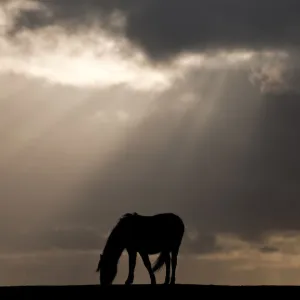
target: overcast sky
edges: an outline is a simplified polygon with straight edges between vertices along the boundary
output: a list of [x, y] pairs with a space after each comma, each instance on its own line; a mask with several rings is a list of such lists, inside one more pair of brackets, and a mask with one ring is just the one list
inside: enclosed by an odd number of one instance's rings
[[[0, 5], [0, 216], [0, 283], [6, 285], [33, 284], [98, 284], [98, 278], [94, 271], [107, 235], [122, 214], [135, 211], [145, 215], [166, 212], [178, 213], [183, 219], [187, 228], [180, 255], [177, 278], [179, 283], [238, 284], [299, 284], [300, 248], [299, 195], [300, 168], [298, 133], [300, 126], [299, 68], [300, 64], [300, 2], [295, 0], [222, 0], [126, 0], [51, 0], [47, 1], [3, 0]], [[136, 283], [150, 283], [146, 269], [139, 260], [136, 272]], [[121, 260], [117, 282], [122, 284], [127, 277], [128, 263], [125, 253]], [[163, 281], [164, 272], [157, 276]]]

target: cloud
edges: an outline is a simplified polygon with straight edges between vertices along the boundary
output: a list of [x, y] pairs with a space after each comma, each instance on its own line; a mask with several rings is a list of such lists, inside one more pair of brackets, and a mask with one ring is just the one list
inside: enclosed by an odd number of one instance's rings
[[66, 85], [100, 87], [106, 88], [111, 86], [126, 85], [137, 90], [157, 90], [164, 89], [170, 85], [169, 70], [159, 71], [149, 67], [137, 49], [122, 37], [113, 35], [103, 29], [93, 26], [82, 28], [78, 31], [70, 33], [64, 28], [55, 24], [51, 26], [34, 31], [34, 32], [26, 28], [9, 35], [19, 16], [26, 12], [34, 15], [39, 13], [43, 15], [49, 12], [45, 6], [35, 1], [15, 1], [0, 3], [0, 17], [2, 34], [0, 38], [1, 52], [1, 74], [11, 72], [18, 74], [24, 74], [32, 78], [42, 78], [50, 82]]
[[225, 49], [249, 49], [262, 50], [287, 49], [299, 46], [299, 37], [297, 31], [299, 25], [298, 13], [300, 9], [300, 4], [292, 0], [284, 1], [278, 0], [274, 2], [270, 0], [258, 1], [242, 0], [244, 1], [226, 0], [221, 3], [217, 1], [178, 0], [174, 1], [150, 1], [146, 0], [116, 1], [96, 1], [89, 0], [66, 1], [53, 0], [44, 2], [52, 16], [47, 19], [38, 18], [36, 14], [24, 13], [18, 23], [19, 28], [26, 26], [30, 28], [37, 28], [51, 24], [59, 24], [74, 30], [85, 24], [103, 20], [107, 27], [115, 28], [109, 20], [111, 15], [121, 16], [121, 22], [125, 36], [142, 48], [151, 57], [157, 59], [167, 58], [178, 53], [188, 51], [205, 51]]
[[257, 54], [250, 67], [251, 70], [249, 78], [253, 84], [257, 84], [260, 88], [261, 92], [265, 94], [274, 94], [299, 93], [299, 53], [294, 51], [288, 51], [290, 52], [268, 53], [263, 55]]
[[[257, 33], [256, 22], [244, 23], [247, 18], [258, 11], [256, 18], [262, 18], [261, 11], [245, 0], [245, 6], [238, 2], [223, 4], [222, 10], [213, 10], [212, 3], [188, 3], [177, 0], [172, 4], [176, 7], [182, 7], [182, 19], [175, 21], [172, 8], [170, 14], [166, 13], [169, 6], [168, 2], [161, 3], [142, 1], [137, 5], [136, 1], [128, 1], [124, 3], [117, 1], [79, 1], [28, 1], [22, 2], [15, 0], [3, 2], [0, 6], [0, 16], [3, 34], [0, 40], [2, 73], [13, 72], [35, 78], [42, 78], [49, 82], [76, 86], [102, 88], [124, 85], [136, 90], [159, 92], [169, 89], [177, 79], [183, 77], [193, 68], [207, 69], [216, 68], [248, 68], [252, 82], [259, 85], [264, 93], [284, 92], [298, 88], [298, 71], [300, 62], [295, 40], [288, 34], [278, 36], [277, 26], [290, 31], [297, 19], [281, 16], [281, 22], [268, 21], [262, 22], [260, 32]], [[208, 12], [213, 16], [214, 12], [224, 24], [215, 32], [216, 25]], [[284, 8], [286, 3], [277, 2], [275, 12], [282, 6], [282, 11], [287, 12]], [[269, 35], [274, 28], [274, 34], [269, 38], [264, 37], [264, 24]], [[230, 17], [236, 10], [240, 16], [247, 12], [247, 17]], [[281, 38], [291, 40], [292, 46], [282, 40], [282, 46], [278, 46]], [[205, 30], [196, 30], [199, 21]], [[145, 21], [155, 16], [156, 22]], [[261, 5], [264, 10], [268, 2], [264, 1]], [[159, 59], [163, 64], [156, 63], [154, 59]], [[158, 30], [157, 25], [162, 26], [163, 30]]]
[[270, 246], [265, 246], [261, 248], [260, 247], [260, 251], [263, 253], [271, 253], [278, 252], [279, 250], [278, 248]]
[[259, 270], [263, 272], [269, 269], [274, 271], [298, 269], [300, 261], [299, 252], [290, 252], [291, 249], [298, 249], [299, 245], [299, 232], [287, 232], [289, 231], [275, 234], [269, 234], [266, 239], [258, 243], [244, 241], [233, 235], [220, 235], [216, 237], [216, 243], [220, 250], [210, 253], [200, 254], [198, 258], [200, 260], [207, 260], [232, 262], [232, 268], [239, 270], [244, 270], [248, 271], [255, 270]]
[[215, 235], [211, 235], [205, 234], [199, 235], [193, 239], [189, 236], [189, 232], [187, 232], [183, 242], [182, 245], [181, 254], [185, 255], [189, 255], [196, 256], [205, 254], [210, 253], [215, 253], [219, 250], [221, 249], [217, 243], [217, 238]]
[[[29, 32], [24, 32], [16, 37], [12, 40], [6, 39], [2, 40], [1, 68], [1, 72], [13, 72], [19, 74], [25, 74], [31, 77], [43, 78], [54, 83], [77, 86], [105, 87], [123, 84], [138, 90], [145, 90], [152, 89], [156, 86], [157, 90], [162, 89], [169, 85], [169, 80], [167, 76], [140, 64], [136, 62], [134, 57], [128, 60], [119, 53], [118, 46], [118, 42], [98, 32], [85, 32], [79, 33], [75, 36], [70, 36], [59, 28], [49, 28], [49, 29], [33, 34]], [[15, 53], [13, 58], [10, 53]], [[98, 47], [102, 47], [101, 51]]]

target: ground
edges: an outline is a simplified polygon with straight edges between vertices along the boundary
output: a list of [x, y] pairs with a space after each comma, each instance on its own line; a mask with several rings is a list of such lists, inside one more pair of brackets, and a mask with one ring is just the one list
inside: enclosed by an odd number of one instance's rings
[[[121, 294], [124, 299], [129, 296], [131, 298], [135, 296], [141, 298], [145, 295], [150, 296], [152, 295], [161, 299], [164, 298], [169, 299], [170, 297], [174, 298], [179, 295], [182, 299], [182, 296], [191, 297], [196, 295], [199, 297], [204, 296], [208, 291], [211, 298], [216, 293], [223, 292], [222, 297], [223, 298], [227, 292], [232, 297], [235, 293], [240, 297], [244, 297], [246, 290], [248, 295], [248, 293], [255, 292], [257, 288], [264, 289], [268, 288], [276, 292], [278, 288], [291, 289], [295, 289], [296, 286], [229, 286], [204, 285], [181, 285], [179, 284], [174, 286], [169, 286], [159, 285], [155, 286], [147, 285], [134, 285], [130, 286], [120, 285], [115, 285], [105, 288], [98, 285], [66, 286], [26, 286], [4, 287], [0, 287], [0, 298], [7, 299], [1, 296], [9, 297], [27, 296], [31, 299], [35, 297], [35, 296], [40, 299], [43, 297], [57, 297], [63, 293], [69, 297], [90, 297], [94, 297], [98, 294], [100, 298], [107, 298], [112, 299], [113, 295], [120, 296]], [[252, 296], [257, 296], [257, 293]]]

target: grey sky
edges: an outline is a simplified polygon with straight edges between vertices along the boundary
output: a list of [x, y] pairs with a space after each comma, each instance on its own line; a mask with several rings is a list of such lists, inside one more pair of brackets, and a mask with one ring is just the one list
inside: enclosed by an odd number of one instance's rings
[[[298, 134], [299, 122], [299, 56], [298, 49], [299, 5], [297, 1], [223, 1], [221, 5], [215, 1], [115, 1], [15, 1], [5, 1], [0, 6], [1, 35], [0, 40], [0, 138], [1, 142], [0, 157], [0, 265], [7, 275], [1, 275], [0, 281], [9, 284], [54, 282], [63, 284], [97, 282], [94, 269], [108, 233], [123, 213], [135, 211], [144, 214], [172, 211], [181, 215], [187, 226], [179, 270], [180, 281], [194, 283], [263, 284], [296, 283], [298, 275], [300, 242], [299, 237], [299, 150]], [[144, 269], [139, 264], [137, 282], [149, 281]], [[119, 280], [126, 275], [126, 256], [122, 260]]]

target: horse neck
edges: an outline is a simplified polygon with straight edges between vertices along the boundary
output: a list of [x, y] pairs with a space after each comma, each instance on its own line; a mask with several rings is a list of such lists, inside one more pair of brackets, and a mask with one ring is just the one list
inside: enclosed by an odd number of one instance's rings
[[123, 234], [122, 229], [121, 229], [118, 227], [116, 227], [112, 232], [108, 239], [103, 252], [103, 255], [105, 255], [117, 263], [125, 247], [123, 243]]

